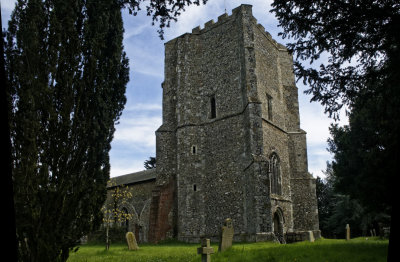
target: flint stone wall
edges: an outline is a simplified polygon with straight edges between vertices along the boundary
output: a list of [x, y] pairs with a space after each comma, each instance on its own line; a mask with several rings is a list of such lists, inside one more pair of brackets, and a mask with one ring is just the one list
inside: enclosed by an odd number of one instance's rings
[[[306, 134], [300, 127], [298, 103], [298, 91], [294, 81], [292, 57], [282, 45], [273, 40], [253, 16], [250, 5], [242, 5], [233, 10], [231, 16], [221, 15], [216, 22], [208, 21], [202, 29], [198, 27], [187, 33], [165, 43], [165, 80], [163, 84], [163, 124], [156, 132], [157, 178], [154, 187], [150, 211], [150, 237], [154, 243], [164, 238], [174, 237], [187, 242], [197, 242], [204, 236], [218, 242], [221, 227], [226, 218], [231, 218], [235, 229], [234, 241], [262, 241], [275, 239], [274, 230], [279, 229], [280, 233], [303, 231], [318, 231], [318, 217], [316, 211], [315, 181], [307, 170]], [[279, 157], [279, 177], [281, 193], [271, 194], [271, 165], [270, 160], [272, 155]], [[279, 216], [279, 221], [274, 220], [275, 213]], [[215, 100], [215, 113], [212, 105]]]
[[[310, 225], [300, 221], [301, 215], [293, 216], [293, 204], [300, 205], [306, 204], [314, 207], [315, 198], [312, 192], [305, 197], [293, 197], [291, 186], [303, 185], [291, 180], [292, 176], [310, 179], [309, 175], [303, 175], [307, 170], [305, 143], [305, 132], [300, 129], [297, 94], [292, 68], [293, 60], [284, 47], [276, 42], [252, 16], [251, 5], [242, 5], [232, 11], [231, 17], [225, 14], [219, 17], [217, 22], [211, 21], [207, 22], [203, 29], [194, 28], [191, 33], [185, 34], [166, 43], [165, 78], [163, 85], [163, 124], [157, 132], [157, 151], [158, 167], [157, 174], [163, 182], [172, 177], [176, 178], [176, 200], [174, 213], [176, 217], [178, 239], [190, 242], [196, 242], [203, 236], [216, 240], [221, 226], [225, 218], [230, 217], [235, 225], [235, 240], [246, 239], [255, 241], [273, 230], [273, 214], [279, 210], [283, 215], [283, 230], [287, 233]], [[282, 195], [270, 195], [270, 179], [268, 160], [274, 152], [279, 156], [280, 164]], [[212, 118], [211, 98], [216, 100], [216, 117]], [[272, 101], [272, 120], [268, 114], [268, 96]], [[309, 222], [315, 227], [316, 221]]]

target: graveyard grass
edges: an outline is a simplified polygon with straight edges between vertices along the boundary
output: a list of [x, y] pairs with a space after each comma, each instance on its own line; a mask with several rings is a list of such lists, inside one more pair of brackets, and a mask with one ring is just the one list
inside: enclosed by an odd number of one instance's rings
[[[270, 242], [248, 243], [234, 243], [230, 249], [222, 253], [218, 253], [218, 243], [212, 243], [215, 253], [211, 255], [211, 262], [237, 262], [250, 261], [255, 262], [259, 261], [268, 262], [314, 262], [369, 262], [387, 261], [387, 256], [388, 240], [382, 240], [377, 237], [369, 238], [362, 237], [353, 239], [349, 241], [343, 240], [320, 239], [312, 243], [308, 242], [302, 242], [283, 245]], [[201, 261], [201, 255], [197, 255], [197, 248], [201, 244], [189, 244], [172, 241], [168, 241], [157, 245], [147, 244], [139, 245], [140, 250], [134, 251], [129, 251], [126, 244], [112, 244], [109, 251], [106, 251], [104, 245], [96, 244], [90, 244], [82, 245], [77, 252], [71, 252], [68, 262], [103, 262], [107, 261], [118, 262], [128, 262], [132, 261], [139, 262], [197, 262]]]

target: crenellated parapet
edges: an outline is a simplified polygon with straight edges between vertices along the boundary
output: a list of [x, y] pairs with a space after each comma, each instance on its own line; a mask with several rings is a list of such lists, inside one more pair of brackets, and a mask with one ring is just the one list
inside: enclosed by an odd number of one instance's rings
[[[191, 34], [198, 35], [214, 29], [215, 28], [229, 21], [237, 19], [238, 17], [242, 15], [242, 9], [250, 13], [251, 13], [251, 5], [242, 5], [237, 7], [232, 10], [232, 16], [225, 13], [219, 16], [216, 23], [213, 19], [206, 22], [202, 28], [199, 26], [193, 28]], [[257, 29], [261, 31], [263, 35], [267, 38], [276, 49], [287, 52], [287, 48], [283, 45], [279, 43], [274, 39], [273, 39], [271, 35], [264, 27], [264, 26], [257, 22], [257, 19], [251, 16], [251, 21]]]

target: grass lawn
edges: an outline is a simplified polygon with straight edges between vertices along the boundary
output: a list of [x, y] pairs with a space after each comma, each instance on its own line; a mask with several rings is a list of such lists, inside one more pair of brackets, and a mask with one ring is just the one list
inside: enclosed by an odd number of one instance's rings
[[[307, 242], [302, 242], [283, 245], [269, 242], [249, 243], [235, 243], [231, 249], [222, 253], [217, 253], [218, 247], [218, 243], [212, 244], [216, 253], [211, 256], [211, 262], [237, 262], [248, 261], [255, 262], [259, 261], [268, 262], [284, 262], [288, 261], [295, 262], [348, 262], [346, 261], [373, 262], [386, 261], [387, 257], [388, 240], [381, 240], [378, 238], [357, 238], [349, 241], [341, 240], [322, 239], [318, 240], [313, 243]], [[168, 242], [157, 245], [141, 244], [139, 251], [129, 251], [126, 244], [115, 244], [111, 246], [109, 251], [106, 251], [104, 245], [91, 245], [93, 244], [82, 245], [76, 253], [71, 252], [68, 262], [103, 262], [107, 261], [118, 262], [151, 262], [178, 262], [201, 261], [201, 256], [197, 254], [197, 248], [201, 244], [190, 244], [175, 242]]]

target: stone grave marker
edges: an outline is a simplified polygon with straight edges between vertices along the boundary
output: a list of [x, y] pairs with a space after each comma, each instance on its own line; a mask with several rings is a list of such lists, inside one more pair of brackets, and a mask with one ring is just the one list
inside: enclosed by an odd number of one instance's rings
[[375, 229], [371, 229], [370, 231], [371, 237], [375, 237], [376, 236], [376, 232]]
[[313, 231], [308, 231], [308, 239], [310, 242], [314, 242], [315, 241], [315, 237], [314, 236]]
[[[383, 229], [383, 237], [389, 239], [390, 235], [390, 227], [385, 227], [381, 228]], [[376, 232], [375, 235], [376, 237]]]
[[198, 249], [198, 254], [201, 254], [202, 256], [202, 262], [211, 262], [211, 254], [215, 253], [213, 247], [210, 246], [210, 239], [202, 239], [201, 243], [201, 247], [199, 248]]
[[233, 238], [234, 234], [234, 230], [233, 226], [232, 221], [230, 218], [226, 218], [225, 221], [224, 225], [222, 228], [221, 237], [219, 247], [219, 252], [222, 252], [231, 247], [232, 245]]
[[349, 224], [346, 224], [346, 240], [350, 240], [350, 228]]
[[137, 242], [135, 236], [132, 232], [127, 232], [126, 235], [126, 237], [128, 245], [128, 249], [131, 250], [138, 250], [139, 248], [137, 244]]

